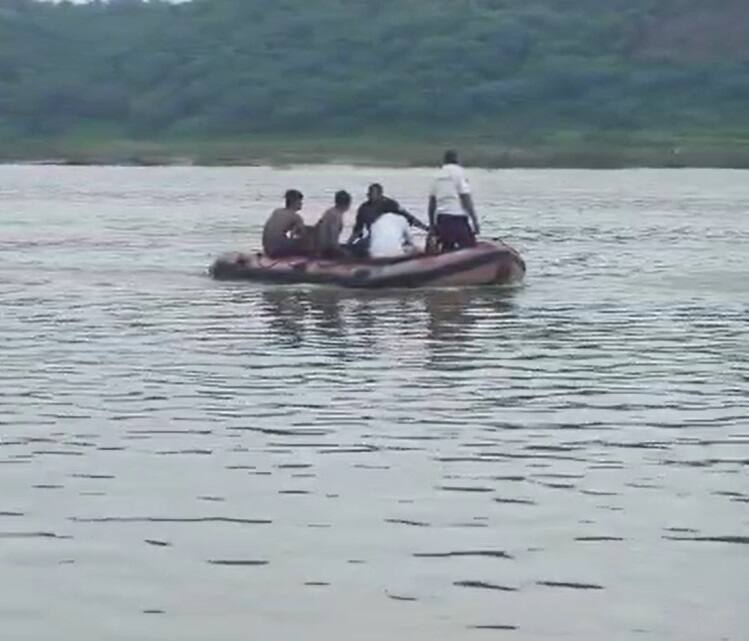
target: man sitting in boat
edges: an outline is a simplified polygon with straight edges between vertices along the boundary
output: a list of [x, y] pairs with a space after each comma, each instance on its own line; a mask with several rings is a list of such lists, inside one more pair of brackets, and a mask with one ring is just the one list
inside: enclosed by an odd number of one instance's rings
[[334, 206], [326, 211], [318, 222], [315, 229], [315, 244], [316, 254], [321, 257], [331, 259], [343, 257], [345, 253], [340, 244], [340, 236], [343, 229], [343, 219], [345, 214], [350, 208], [352, 200], [351, 195], [345, 191], [338, 191], [335, 195]]
[[307, 238], [308, 232], [303, 219], [298, 212], [301, 210], [303, 202], [303, 194], [295, 189], [289, 189], [285, 195], [285, 207], [277, 209], [273, 212], [264, 226], [262, 242], [265, 255], [272, 258], [280, 258], [292, 256], [300, 256], [306, 253], [308, 243]]
[[[480, 227], [473, 203], [470, 186], [463, 169], [460, 165], [457, 152], [450, 150], [445, 153], [444, 162], [432, 186], [428, 205], [431, 234], [435, 235], [442, 251], [450, 251], [476, 246], [476, 238], [480, 233]], [[469, 216], [474, 228], [469, 224]]]
[[396, 257], [416, 252], [408, 221], [404, 216], [393, 213], [386, 213], [379, 216], [372, 225], [369, 238], [369, 256], [375, 259]]
[[390, 213], [402, 217], [408, 224], [422, 228], [426, 230], [426, 226], [400, 206], [398, 202], [385, 196], [383, 186], [375, 182], [368, 188], [368, 198], [358, 209], [355, 225], [348, 243], [353, 253], [360, 257], [367, 257], [372, 225], [377, 221], [380, 216]]

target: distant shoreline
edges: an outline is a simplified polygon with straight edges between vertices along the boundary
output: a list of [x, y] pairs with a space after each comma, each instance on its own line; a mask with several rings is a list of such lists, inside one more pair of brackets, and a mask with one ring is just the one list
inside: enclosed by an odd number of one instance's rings
[[34, 139], [0, 140], [0, 163], [67, 166], [286, 166], [302, 164], [336, 164], [402, 167], [429, 167], [438, 163], [445, 148], [454, 146], [460, 150], [467, 165], [491, 169], [515, 168], [606, 169], [639, 168], [708, 168], [749, 169], [749, 140], [712, 140], [703, 138], [664, 140], [586, 140], [505, 145], [480, 137], [460, 137], [456, 140], [404, 141], [371, 136], [315, 138], [301, 137], [284, 139], [268, 137], [233, 140], [166, 140], [154, 141], [123, 139]]

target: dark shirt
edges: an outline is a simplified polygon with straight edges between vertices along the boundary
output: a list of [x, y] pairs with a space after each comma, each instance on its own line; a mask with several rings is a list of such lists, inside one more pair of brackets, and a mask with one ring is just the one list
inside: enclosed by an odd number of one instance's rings
[[382, 214], [389, 213], [393, 213], [403, 215], [408, 218], [409, 214], [400, 206], [398, 202], [388, 197], [375, 201], [366, 201], [358, 208], [356, 220], [353, 232], [353, 237], [361, 237], [365, 232], [369, 233], [371, 226]]

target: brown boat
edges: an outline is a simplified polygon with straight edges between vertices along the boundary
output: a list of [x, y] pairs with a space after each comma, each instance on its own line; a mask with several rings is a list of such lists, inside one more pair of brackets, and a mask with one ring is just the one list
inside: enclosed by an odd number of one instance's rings
[[512, 285], [522, 281], [526, 270], [525, 263], [516, 250], [503, 242], [478, 242], [477, 247], [434, 255], [420, 253], [389, 259], [328, 259], [301, 257], [273, 259], [261, 254], [228, 253], [218, 258], [210, 268], [210, 274], [217, 280], [243, 280], [274, 283], [301, 283], [328, 284], [351, 288], [395, 288]]

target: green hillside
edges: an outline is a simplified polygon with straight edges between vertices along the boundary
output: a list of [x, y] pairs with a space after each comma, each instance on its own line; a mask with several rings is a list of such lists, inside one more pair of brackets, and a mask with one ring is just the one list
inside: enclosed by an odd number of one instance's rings
[[749, 2], [742, 0], [503, 0], [197, 0], [184, 4], [114, 0], [81, 5], [2, 0], [0, 14], [0, 157], [37, 156], [68, 148], [127, 149], [171, 150], [172, 154], [219, 147], [230, 157], [252, 141], [262, 148], [297, 149], [344, 149], [347, 139], [379, 155], [417, 155], [429, 145], [453, 139], [499, 155], [525, 150], [531, 162], [534, 149], [574, 154], [605, 154], [649, 151], [704, 153], [705, 164], [743, 164], [749, 141]]

